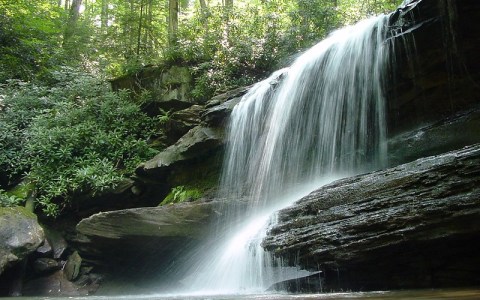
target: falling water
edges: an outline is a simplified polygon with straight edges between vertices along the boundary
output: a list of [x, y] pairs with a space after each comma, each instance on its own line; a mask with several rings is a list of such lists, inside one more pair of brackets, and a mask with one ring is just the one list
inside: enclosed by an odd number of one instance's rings
[[388, 17], [380, 16], [337, 31], [299, 57], [290, 68], [277, 71], [269, 78], [253, 87], [233, 110], [229, 128], [229, 140], [221, 185], [221, 195], [233, 199], [248, 198], [249, 207], [230, 211], [229, 224], [222, 224], [222, 229], [216, 232], [216, 246], [208, 250], [201, 262], [190, 271], [192, 275], [186, 282], [195, 292], [213, 294], [256, 293], [265, 291], [272, 283], [302, 274], [297, 270], [283, 267], [281, 262], [269, 256], [260, 246], [272, 214], [332, 179], [378, 168], [384, 165], [386, 157], [384, 103], [382, 85], [387, 63], [386, 24]]

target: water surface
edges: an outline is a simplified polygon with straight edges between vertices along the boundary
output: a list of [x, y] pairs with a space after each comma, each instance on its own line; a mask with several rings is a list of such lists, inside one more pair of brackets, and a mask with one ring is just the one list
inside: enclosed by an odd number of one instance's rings
[[480, 289], [450, 290], [425, 290], [403, 291], [389, 291], [367, 292], [341, 293], [305, 294], [264, 294], [252, 295], [204, 296], [198, 295], [194, 296], [176, 295], [137, 295], [115, 296], [100, 296], [78, 297], [24, 297], [6, 298], [4, 299], [33, 300], [111, 300], [203, 300], [291, 300], [314, 299], [338, 300], [355, 299], [361, 300], [368, 299], [403, 300], [415, 299], [432, 300], [455, 299], [467, 300], [480, 299]]

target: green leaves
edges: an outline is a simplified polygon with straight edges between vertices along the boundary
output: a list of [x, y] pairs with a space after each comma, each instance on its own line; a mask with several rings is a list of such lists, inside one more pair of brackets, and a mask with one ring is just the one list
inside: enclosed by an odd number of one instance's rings
[[132, 173], [139, 163], [152, 157], [157, 152], [150, 148], [146, 141], [155, 128], [155, 120], [143, 113], [138, 105], [132, 102], [125, 91], [117, 93], [111, 92], [106, 84], [86, 74], [75, 72], [71, 69], [66, 69], [53, 75], [58, 82], [52, 86], [41, 86], [19, 82], [1, 87], [0, 93], [4, 98], [4, 109], [0, 115], [0, 126], [8, 130], [0, 132], [1, 138], [0, 165], [11, 178], [28, 170], [28, 180], [35, 183], [39, 193], [38, 203], [46, 215], [55, 216], [68, 207], [70, 198], [81, 193], [97, 194], [112, 188], [126, 176]]

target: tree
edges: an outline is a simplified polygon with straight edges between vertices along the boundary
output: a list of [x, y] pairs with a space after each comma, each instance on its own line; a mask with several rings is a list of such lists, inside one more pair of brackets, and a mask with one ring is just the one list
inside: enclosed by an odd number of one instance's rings
[[101, 5], [101, 25], [102, 33], [105, 33], [106, 30], [108, 25], [109, 13], [109, 1], [107, 0], [102, 0]]
[[168, 35], [169, 46], [173, 46], [177, 44], [178, 23], [179, 7], [179, 1], [177, 0], [169, 0], [168, 3]]
[[[64, 34], [63, 43], [64, 47], [68, 47], [71, 39], [76, 32], [77, 26], [78, 21], [80, 16], [80, 9], [82, 2], [82, 0], [72, 0], [71, 6], [70, 7], [68, 19], [66, 25]], [[68, 3], [68, 1], [65, 2]]]

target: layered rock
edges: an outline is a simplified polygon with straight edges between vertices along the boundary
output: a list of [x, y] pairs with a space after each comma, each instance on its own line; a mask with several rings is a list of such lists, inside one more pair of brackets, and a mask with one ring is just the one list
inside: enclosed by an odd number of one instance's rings
[[425, 156], [429, 156], [454, 150], [467, 145], [471, 145], [480, 142], [480, 109], [471, 109], [457, 114], [435, 123], [421, 127], [415, 130], [405, 132], [396, 136], [392, 137], [388, 140], [388, 165], [394, 166], [420, 158]]
[[319, 270], [323, 271], [324, 289], [352, 289], [359, 290], [408, 288], [422, 288], [479, 285], [480, 281], [477, 270], [480, 263], [480, 157], [480, 144], [434, 157], [428, 157], [390, 169], [340, 180], [316, 190], [290, 207], [279, 212], [278, 222], [268, 233], [263, 243], [264, 247], [273, 253], [310, 270]]

